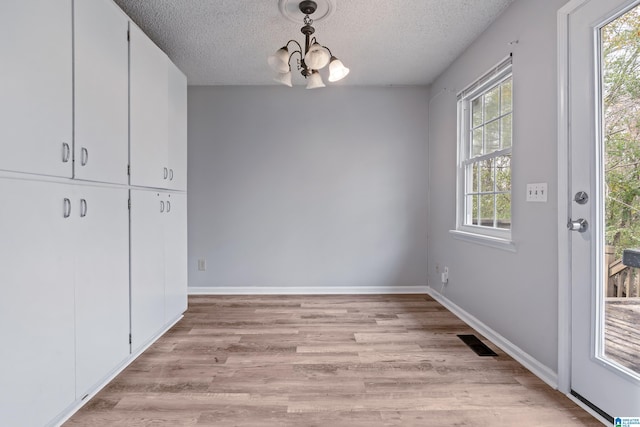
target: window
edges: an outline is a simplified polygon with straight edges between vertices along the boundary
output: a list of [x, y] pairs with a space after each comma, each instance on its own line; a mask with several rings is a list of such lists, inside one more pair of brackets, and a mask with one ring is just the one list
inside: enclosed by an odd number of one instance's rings
[[458, 189], [458, 218], [457, 231], [491, 239], [509, 241], [511, 236], [511, 170], [512, 138], [512, 87], [511, 56], [460, 93], [458, 99], [459, 150]]

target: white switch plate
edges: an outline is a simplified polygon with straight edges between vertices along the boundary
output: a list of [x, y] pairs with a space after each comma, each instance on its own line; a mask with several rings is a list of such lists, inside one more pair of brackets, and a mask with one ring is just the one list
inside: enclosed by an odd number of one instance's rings
[[206, 271], [206, 259], [202, 258], [200, 259], [198, 259], [198, 270], [201, 271]]
[[529, 202], [547, 202], [547, 183], [530, 183], [532, 184], [527, 184], [527, 188], [526, 201]]

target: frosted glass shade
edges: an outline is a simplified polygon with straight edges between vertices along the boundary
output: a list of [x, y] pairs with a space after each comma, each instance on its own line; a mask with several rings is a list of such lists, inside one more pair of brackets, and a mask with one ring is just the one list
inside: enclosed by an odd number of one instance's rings
[[292, 87], [292, 75], [290, 71], [289, 71], [285, 73], [278, 73], [274, 79], [274, 81], [280, 83], [289, 87]]
[[331, 57], [328, 50], [317, 43], [314, 43], [309, 49], [309, 50], [305, 56], [304, 60], [307, 67], [312, 70], [316, 70], [320, 69], [324, 67], [328, 64]]
[[335, 57], [331, 57], [331, 61], [329, 67], [330, 74], [328, 80], [331, 82], [335, 82], [340, 80], [347, 76], [350, 72], [349, 68], [345, 67], [341, 61]]
[[274, 54], [268, 57], [268, 63], [271, 68], [275, 71], [279, 73], [286, 73], [290, 71], [289, 60], [289, 53], [287, 47], [283, 47]]
[[321, 76], [317, 71], [313, 71], [311, 75], [308, 78], [306, 89], [311, 89], [322, 88], [326, 86], [322, 80]]

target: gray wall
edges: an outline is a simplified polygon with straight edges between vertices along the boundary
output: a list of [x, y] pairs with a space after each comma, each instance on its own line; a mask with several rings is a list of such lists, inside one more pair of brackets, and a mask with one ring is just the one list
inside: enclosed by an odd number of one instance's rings
[[[551, 369], [557, 371], [558, 286], [557, 281], [557, 178], [556, 131], [557, 127], [556, 50], [556, 13], [566, 0], [516, 0], [499, 18], [431, 87], [429, 134], [430, 206], [428, 226], [429, 242], [429, 285], [437, 291], [441, 289], [440, 277], [436, 272], [436, 264], [450, 267], [450, 279], [444, 290], [446, 297]], [[455, 228], [456, 158], [456, 93], [513, 51], [514, 115], [512, 234], [518, 252], [512, 253], [454, 239], [448, 230]], [[549, 201], [545, 203], [526, 203], [525, 198], [526, 183], [548, 182]]]
[[[333, 87], [312, 91], [273, 86], [269, 87], [189, 87], [189, 284], [193, 287], [216, 287], [405, 286], [426, 285], [427, 123], [428, 89], [412, 87], [395, 88]], [[207, 258], [207, 271], [197, 271], [198, 258]]]

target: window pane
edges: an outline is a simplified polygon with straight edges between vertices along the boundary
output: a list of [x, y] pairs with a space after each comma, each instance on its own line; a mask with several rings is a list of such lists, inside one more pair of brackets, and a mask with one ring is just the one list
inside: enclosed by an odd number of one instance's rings
[[500, 122], [501, 121], [497, 120], [490, 123], [485, 126], [485, 139], [486, 137], [485, 146], [485, 150], [484, 154], [489, 154], [496, 151], [500, 148]]
[[471, 105], [472, 109], [472, 127], [477, 127], [481, 125], [482, 123], [482, 96], [480, 96], [472, 101]]
[[479, 221], [480, 225], [484, 226], [493, 227], [494, 225], [494, 211], [495, 195], [484, 195], [478, 196], [480, 199], [480, 206]]
[[501, 136], [502, 148], [507, 148], [511, 147], [512, 141], [512, 116], [513, 115], [509, 114], [501, 118]]
[[484, 121], [487, 122], [494, 119], [498, 117], [500, 112], [500, 87], [498, 86], [488, 92], [484, 95]]
[[504, 114], [512, 110], [512, 81], [510, 77], [509, 79], [504, 82], [501, 87], [501, 114]]
[[511, 157], [509, 156], [501, 156], [496, 158], [495, 159], [495, 167], [496, 171], [495, 175], [496, 185], [496, 191], [511, 191], [511, 169], [510, 165]]
[[496, 208], [497, 226], [498, 228], [509, 229], [511, 228], [511, 198], [510, 194], [498, 194], [496, 200]]
[[472, 178], [472, 188], [467, 191], [468, 192], [478, 192], [479, 190], [478, 177], [478, 163], [473, 163], [473, 165], [469, 167], [468, 172], [468, 173], [471, 172], [473, 177]]
[[483, 154], [482, 148], [483, 142], [483, 129], [482, 127], [473, 131], [473, 137], [472, 150], [471, 157], [474, 157]]
[[480, 192], [494, 192], [494, 182], [493, 159], [489, 159], [480, 163], [479, 167], [480, 181]]
[[471, 215], [470, 222], [466, 220], [466, 224], [478, 225], [478, 205], [479, 195], [467, 196], [467, 213], [466, 217], [469, 218], [469, 212]]

